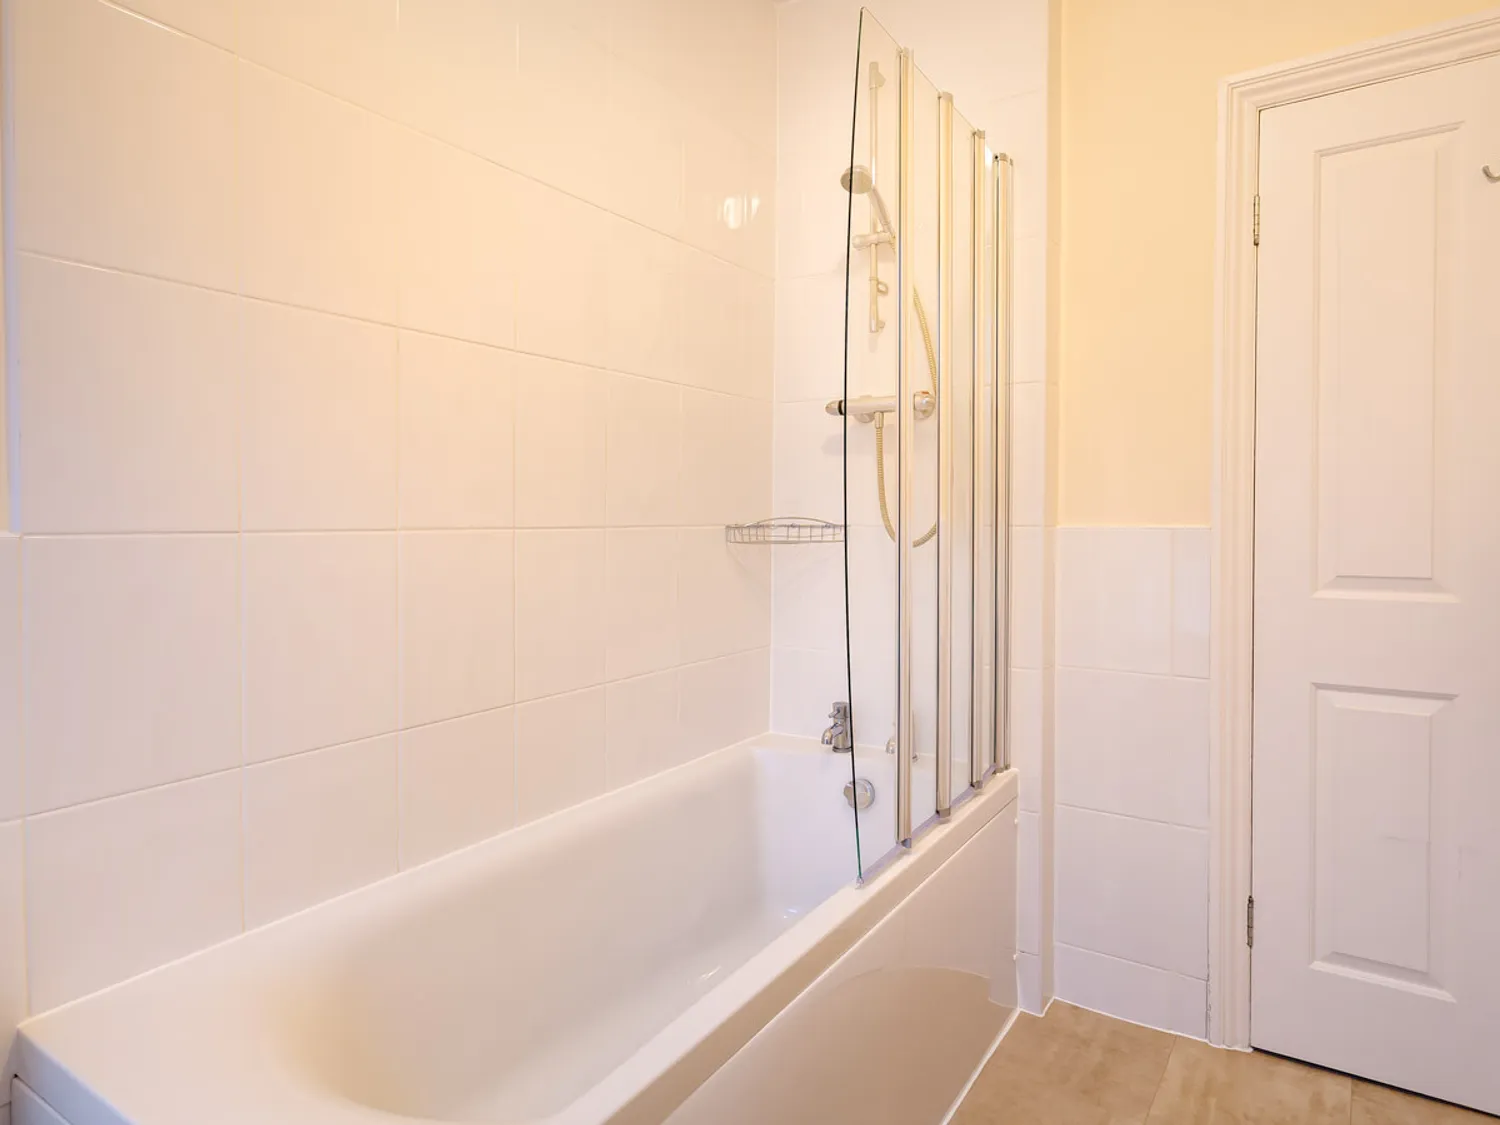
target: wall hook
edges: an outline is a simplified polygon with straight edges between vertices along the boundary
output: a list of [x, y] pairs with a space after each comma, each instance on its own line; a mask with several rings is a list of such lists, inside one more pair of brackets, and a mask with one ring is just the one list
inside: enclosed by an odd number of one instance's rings
[[1485, 165], [1482, 169], [1483, 175], [1492, 183], [1500, 183], [1500, 175], [1492, 171], [1489, 165]]

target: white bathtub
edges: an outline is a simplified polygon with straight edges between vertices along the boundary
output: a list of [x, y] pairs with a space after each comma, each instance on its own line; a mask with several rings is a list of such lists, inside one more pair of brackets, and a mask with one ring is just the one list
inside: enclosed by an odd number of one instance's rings
[[[1013, 900], [1013, 778], [1004, 774], [871, 885], [856, 889], [851, 814], [842, 795], [850, 760], [800, 740], [767, 737], [720, 753], [421, 867], [29, 1021], [18, 1040], [18, 1125], [48, 1108], [69, 1125], [373, 1125], [394, 1120], [595, 1125], [691, 1120], [693, 1095], [730, 1060], [786, 1023], [786, 1010], [859, 942], [863, 947], [947, 860], [1005, 809], [1011, 866], [975, 892]], [[1014, 915], [1007, 912], [967, 974], [984, 976], [998, 1015], [1013, 1003], [1013, 976], [1005, 983]]]

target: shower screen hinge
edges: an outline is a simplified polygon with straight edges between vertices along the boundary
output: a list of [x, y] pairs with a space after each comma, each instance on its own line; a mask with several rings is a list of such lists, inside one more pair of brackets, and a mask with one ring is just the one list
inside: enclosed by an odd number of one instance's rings
[[1246, 932], [1247, 946], [1253, 949], [1254, 939], [1255, 909], [1255, 901], [1252, 895], [1247, 898], [1246, 921]]
[[1253, 245], [1258, 247], [1260, 243], [1261, 221], [1261, 200], [1258, 193], [1254, 196], [1253, 205], [1253, 225], [1252, 229], [1253, 239]]

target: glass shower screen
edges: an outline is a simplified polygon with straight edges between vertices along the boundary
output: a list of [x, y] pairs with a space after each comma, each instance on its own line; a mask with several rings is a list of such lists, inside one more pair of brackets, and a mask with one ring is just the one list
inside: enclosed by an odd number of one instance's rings
[[858, 816], [862, 875], [938, 821], [1004, 762], [1008, 378], [1008, 161], [987, 148], [985, 137], [866, 10], [861, 15], [850, 152], [837, 173], [849, 199], [845, 358], [843, 414], [848, 678], [856, 736], [855, 774], [875, 781], [877, 800]]

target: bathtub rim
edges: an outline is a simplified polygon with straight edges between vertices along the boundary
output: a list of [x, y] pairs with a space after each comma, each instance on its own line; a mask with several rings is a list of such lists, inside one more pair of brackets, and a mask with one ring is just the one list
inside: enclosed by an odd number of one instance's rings
[[846, 884], [773, 941], [640, 1048], [636, 1053], [545, 1125], [658, 1125], [786, 1006], [812, 984], [994, 818], [1012, 808], [1018, 793], [1018, 771], [1012, 767], [993, 772], [954, 809], [949, 819], [936, 822], [908, 848], [901, 849], [860, 881]]
[[[643, 1125], [660, 1122], [697, 1087], [986, 824], [1009, 805], [1017, 790], [1014, 769], [993, 776], [952, 814], [860, 883], [851, 864], [850, 879], [638, 1048], [629, 1057], [571, 1103], [533, 1125]], [[251, 949], [283, 939], [311, 916], [362, 898], [377, 904], [434, 866], [463, 859], [475, 864], [484, 850], [532, 848], [562, 827], [563, 818], [674, 776], [678, 781], [707, 768], [732, 769], [758, 749], [826, 754], [813, 739], [765, 733], [714, 752], [376, 881], [32, 1016], [18, 1027], [14, 1074], [42, 1101], [59, 1112], [82, 1113], [88, 1122], [126, 1123], [129, 1119], [70, 1066], [65, 1013], [197, 961], [227, 956], [227, 948], [239, 943]], [[418, 1117], [400, 1117], [364, 1106], [369, 1122], [442, 1123]], [[54, 1034], [53, 1021], [63, 1024], [63, 1034]]]

